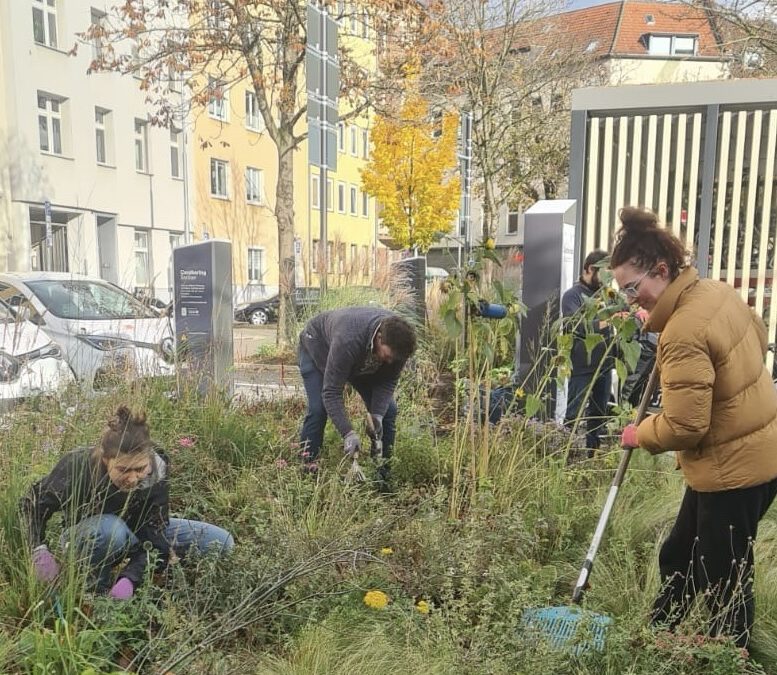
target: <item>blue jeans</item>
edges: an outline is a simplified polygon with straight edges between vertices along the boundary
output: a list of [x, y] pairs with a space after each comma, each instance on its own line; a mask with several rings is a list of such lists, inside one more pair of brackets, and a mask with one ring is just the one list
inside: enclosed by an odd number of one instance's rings
[[572, 428], [579, 416], [586, 421], [586, 447], [593, 450], [599, 449], [601, 432], [606, 424], [608, 410], [607, 405], [609, 399], [611, 387], [611, 374], [610, 369], [599, 373], [597, 379], [593, 380], [594, 374], [573, 375], [568, 379], [567, 406], [565, 417], [565, 423], [568, 428]]
[[[111, 585], [111, 568], [120, 561], [140, 543], [136, 536], [119, 516], [111, 514], [87, 517], [62, 534], [62, 543], [73, 543], [80, 556], [87, 562], [92, 572], [97, 592], [105, 592]], [[234, 546], [234, 540], [231, 534], [220, 527], [203, 522], [176, 518], [170, 518], [165, 537], [178, 557], [183, 558], [193, 547], [203, 554], [210, 550], [217, 551], [221, 554], [229, 553]]]
[[[309, 461], [313, 461], [318, 457], [323, 443], [324, 431], [328, 416], [322, 400], [322, 395], [324, 375], [316, 366], [308, 351], [300, 346], [299, 351], [299, 366], [307, 397], [308, 405], [301, 432], [301, 448], [310, 454], [305, 458]], [[383, 423], [383, 456], [386, 460], [390, 459], [396, 433], [396, 426], [397, 408], [396, 404], [392, 399], [384, 416]], [[368, 377], [353, 379], [350, 383], [359, 394], [369, 410], [371, 406], [373, 386]]]

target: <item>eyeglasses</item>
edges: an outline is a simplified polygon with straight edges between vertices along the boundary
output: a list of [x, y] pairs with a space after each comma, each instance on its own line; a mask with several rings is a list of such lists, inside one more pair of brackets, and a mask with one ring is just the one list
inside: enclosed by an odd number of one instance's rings
[[648, 270], [636, 280], [625, 285], [620, 289], [621, 293], [629, 297], [633, 298], [637, 298], [639, 293], [639, 289], [640, 285], [644, 279], [650, 272], [650, 270]]

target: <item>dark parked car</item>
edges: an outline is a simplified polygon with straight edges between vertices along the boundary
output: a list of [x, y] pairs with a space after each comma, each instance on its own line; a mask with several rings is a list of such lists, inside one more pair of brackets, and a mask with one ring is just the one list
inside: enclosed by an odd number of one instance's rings
[[234, 317], [236, 321], [250, 323], [254, 325], [263, 325], [277, 320], [279, 307], [279, 296], [275, 295], [271, 297], [243, 305], [236, 308]]

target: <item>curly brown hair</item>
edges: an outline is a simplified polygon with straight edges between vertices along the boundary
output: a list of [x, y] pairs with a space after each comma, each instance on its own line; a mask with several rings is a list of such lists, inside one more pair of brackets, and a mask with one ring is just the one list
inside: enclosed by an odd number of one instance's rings
[[676, 278], [682, 269], [688, 266], [688, 253], [683, 244], [671, 231], [660, 226], [657, 216], [651, 211], [641, 208], [628, 206], [622, 208], [619, 213], [622, 226], [616, 234], [615, 243], [610, 260], [611, 269], [627, 263], [643, 270], [651, 270], [660, 262], [665, 262], [669, 268], [671, 280]]
[[102, 456], [106, 458], [113, 458], [120, 454], [138, 454], [151, 451], [152, 445], [145, 412], [133, 412], [127, 405], [121, 405], [109, 421], [101, 437], [100, 447]]

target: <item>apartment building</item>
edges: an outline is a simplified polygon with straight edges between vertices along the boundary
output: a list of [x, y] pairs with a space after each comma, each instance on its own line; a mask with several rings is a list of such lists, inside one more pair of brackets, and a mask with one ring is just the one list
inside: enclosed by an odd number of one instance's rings
[[[236, 302], [245, 302], [276, 294], [279, 286], [279, 263], [277, 225], [275, 211], [278, 160], [276, 147], [266, 133], [251, 83], [248, 79], [230, 83], [211, 81], [207, 107], [194, 113], [193, 151], [194, 233], [196, 238], [227, 238], [233, 243], [233, 277]], [[318, 169], [308, 163], [307, 140], [294, 155], [295, 268], [297, 285], [318, 285], [323, 271], [325, 249], [329, 286], [369, 284], [378, 255], [377, 222], [374, 200], [362, 191], [359, 171], [370, 154], [369, 116], [347, 118], [349, 110], [343, 102], [338, 130], [338, 167], [327, 176], [327, 249], [320, 243], [320, 180]], [[339, 39], [346, 42], [352, 57], [369, 70], [375, 68], [374, 33], [365, 14], [342, 6]], [[299, 133], [304, 133], [306, 120], [299, 121]]]
[[104, 44], [79, 45], [76, 55], [71, 53], [79, 33], [105, 17], [105, 0], [16, 0], [0, 3], [0, 269], [4, 271], [55, 270], [98, 276], [131, 290], [142, 289], [166, 300], [171, 295], [170, 265], [172, 248], [183, 241], [187, 211], [184, 183], [188, 152], [184, 129], [152, 127], [137, 79], [112, 73], [88, 74], [90, 64]]

